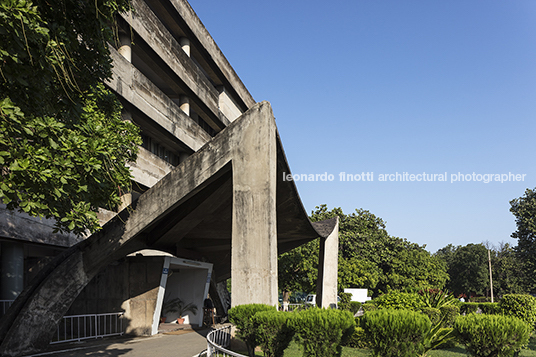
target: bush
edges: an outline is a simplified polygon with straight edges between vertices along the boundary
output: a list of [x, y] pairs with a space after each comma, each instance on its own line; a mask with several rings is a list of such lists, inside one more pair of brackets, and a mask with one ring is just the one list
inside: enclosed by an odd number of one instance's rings
[[421, 298], [421, 296], [416, 293], [408, 293], [393, 291], [374, 299], [374, 304], [380, 309], [400, 309], [416, 311], [421, 311], [425, 306]]
[[368, 301], [363, 304], [362, 305], [363, 310], [365, 313], [370, 311], [374, 311], [378, 309], [376, 305], [372, 301]]
[[498, 303], [484, 302], [486, 303], [479, 303], [479, 307], [481, 310], [483, 314], [493, 315], [494, 314], [500, 314], [500, 311]]
[[257, 340], [258, 338], [256, 329], [253, 323], [253, 317], [257, 312], [266, 311], [276, 311], [276, 307], [262, 304], [246, 304], [244, 305], [239, 305], [234, 307], [228, 311], [228, 315], [230, 322], [234, 324], [237, 328], [237, 336], [244, 341], [247, 347], [249, 356], [254, 356], [254, 349], [258, 344]]
[[427, 289], [419, 291], [419, 294], [423, 303], [426, 307], [439, 309], [444, 306], [454, 305], [458, 304], [459, 300], [455, 298], [453, 294], [437, 289]]
[[420, 354], [424, 352], [424, 339], [431, 329], [431, 323], [429, 318], [425, 314], [407, 310], [398, 310], [382, 309], [380, 310], [368, 312], [362, 317], [361, 324], [366, 334], [366, 339], [373, 351], [373, 356], [390, 357], [412, 357]]
[[528, 343], [531, 330], [530, 326], [518, 318], [498, 315], [470, 314], [471, 315], [459, 317], [454, 324], [454, 328], [458, 336], [459, 341], [465, 345], [467, 350], [471, 356], [478, 357], [492, 357], [513, 356], [515, 352]]
[[439, 309], [435, 308], [426, 307], [422, 309], [422, 313], [426, 315], [427, 315], [430, 320], [432, 325], [435, 325], [439, 323], [441, 319], [441, 312]]
[[442, 323], [442, 327], [453, 327], [454, 323], [456, 319], [460, 314], [460, 309], [458, 306], [454, 305], [450, 305], [446, 306], [442, 306], [440, 309]]
[[294, 314], [289, 312], [269, 311], [263, 311], [256, 313], [253, 317], [253, 324], [256, 331], [257, 339], [257, 343], [262, 349], [266, 357], [282, 357], [286, 348], [287, 348], [294, 335], [294, 331], [291, 327], [288, 321]]
[[[356, 326], [353, 333], [351, 335], [348, 339], [344, 344], [344, 346], [355, 348], [363, 349], [364, 348], [368, 348], [369, 346], [366, 340], [366, 336], [365, 331], [362, 327]], [[357, 326], [357, 322], [356, 320], [356, 324]]]
[[352, 335], [355, 325], [354, 319], [350, 312], [336, 309], [323, 309], [315, 307], [296, 313], [294, 317], [289, 321], [299, 338], [299, 341], [303, 344], [304, 357], [314, 356], [319, 357], [325, 357], [340, 356], [342, 351], [342, 344]]
[[460, 303], [460, 313], [463, 314], [467, 314], [476, 313], [479, 307], [479, 303], [464, 302], [466, 303]]
[[338, 296], [340, 299], [338, 302], [338, 308], [343, 310], [350, 311], [350, 305], [352, 294], [342, 292], [338, 294]]
[[355, 301], [351, 301], [350, 304], [350, 312], [354, 315], [358, 312], [362, 305], [360, 302]]
[[536, 322], [536, 298], [532, 296], [528, 295], [514, 294], [507, 294], [499, 301], [498, 308], [502, 314], [510, 316], [514, 316], [522, 320], [530, 325], [534, 330]]

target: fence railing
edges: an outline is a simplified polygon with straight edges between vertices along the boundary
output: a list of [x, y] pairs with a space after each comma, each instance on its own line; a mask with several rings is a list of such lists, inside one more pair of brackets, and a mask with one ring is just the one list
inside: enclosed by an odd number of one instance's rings
[[233, 357], [248, 357], [229, 350], [225, 348], [230, 346], [231, 339], [231, 325], [229, 325], [210, 332], [207, 336], [207, 350], [204, 356], [210, 357], [214, 356]]
[[51, 344], [66, 342], [79, 341], [86, 339], [93, 339], [124, 334], [123, 327], [123, 312], [111, 313], [98, 314], [80, 315], [64, 316], [59, 325]]
[[0, 318], [5, 314], [14, 301], [15, 300], [0, 300]]

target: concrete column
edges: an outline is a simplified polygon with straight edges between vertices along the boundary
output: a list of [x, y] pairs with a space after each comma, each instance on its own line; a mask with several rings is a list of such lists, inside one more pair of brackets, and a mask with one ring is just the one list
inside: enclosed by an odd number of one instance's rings
[[338, 242], [339, 220], [337, 216], [337, 222], [333, 230], [327, 238], [321, 238], [320, 244], [318, 273], [317, 290], [317, 295], [316, 299], [318, 307], [327, 308], [337, 308], [337, 288], [338, 266]]
[[252, 110], [242, 119], [249, 124], [244, 126], [242, 132], [236, 136], [230, 144], [234, 152], [232, 163], [233, 177], [233, 200], [231, 258], [232, 297], [231, 302], [232, 306], [253, 303], [261, 303], [276, 306], [278, 302], [277, 275], [277, 230], [276, 207], [276, 172], [277, 168], [276, 135], [275, 121], [269, 119], [272, 114], [269, 105], [264, 105]]
[[188, 38], [184, 37], [180, 37], [179, 42], [184, 52], [190, 57], [190, 41]]
[[133, 61], [132, 60], [132, 56], [131, 47], [132, 42], [131, 38], [130, 33], [122, 32], [119, 33], [120, 46], [118, 50], [118, 52], [129, 62]]
[[184, 95], [180, 95], [179, 100], [179, 104], [180, 108], [185, 114], [189, 116], [190, 114], [190, 104], [189, 97]]
[[0, 290], [0, 299], [5, 300], [13, 300], [22, 292], [24, 283], [23, 276], [24, 278], [24, 253], [23, 244], [16, 242], [3, 242], [1, 245], [1, 267]]

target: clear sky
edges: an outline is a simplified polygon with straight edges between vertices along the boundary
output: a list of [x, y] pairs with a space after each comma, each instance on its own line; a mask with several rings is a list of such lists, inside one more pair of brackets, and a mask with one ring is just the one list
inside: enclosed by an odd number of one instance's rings
[[[296, 181], [305, 208], [309, 213], [318, 205], [326, 203], [329, 208], [342, 207], [346, 214], [362, 207], [385, 220], [389, 234], [423, 245], [432, 252], [448, 244], [461, 245], [486, 241], [516, 243], [509, 235], [515, 230], [514, 216], [509, 212], [509, 201], [524, 194], [525, 188], [536, 188], [536, 1], [532, 0], [354, 0], [312, 1], [190, 0], [191, 4], [256, 101], [266, 100], [271, 102], [292, 174], [333, 174], [333, 181]], [[489, 182], [473, 181], [473, 174], [525, 174], [523, 181]], [[373, 173], [372, 181], [342, 182], [340, 172], [354, 174]], [[445, 181], [415, 181], [408, 181], [416, 174], [446, 174]], [[397, 174], [408, 173], [405, 181], [380, 181], [380, 174]], [[471, 176], [471, 182], [452, 182], [460, 174]]]

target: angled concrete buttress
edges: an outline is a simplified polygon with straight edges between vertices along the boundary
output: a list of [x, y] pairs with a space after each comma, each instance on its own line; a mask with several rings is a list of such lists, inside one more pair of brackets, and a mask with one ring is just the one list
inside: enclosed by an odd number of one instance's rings
[[269, 102], [262, 102], [255, 105], [177, 167], [96, 233], [61, 254], [45, 267], [19, 296], [0, 322], [0, 356], [18, 356], [45, 350], [59, 322], [84, 287], [103, 269], [113, 262], [141, 249], [156, 249], [183, 256], [195, 256], [213, 264], [217, 282], [232, 277], [233, 304], [256, 303], [277, 304], [277, 255], [318, 237], [325, 239], [325, 262], [330, 262], [331, 268], [324, 269], [324, 277], [331, 276], [329, 283], [323, 282], [322, 290], [330, 293], [322, 300], [332, 302], [332, 290], [336, 292], [337, 276], [331, 273], [333, 260], [326, 251], [333, 250], [337, 255], [337, 220], [310, 223], [293, 182], [282, 179], [289, 171]]

